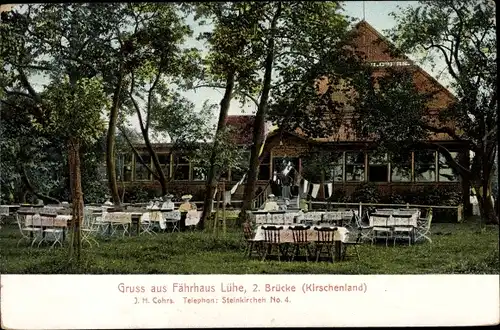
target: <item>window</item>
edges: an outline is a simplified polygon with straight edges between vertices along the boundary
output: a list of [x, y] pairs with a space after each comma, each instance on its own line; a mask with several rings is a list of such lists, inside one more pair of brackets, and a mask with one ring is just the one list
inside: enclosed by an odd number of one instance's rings
[[197, 166], [193, 166], [192, 170], [193, 180], [198, 181], [206, 181], [208, 172], [207, 169], [208, 168]]
[[435, 151], [425, 150], [418, 150], [420, 151], [415, 151], [414, 155], [415, 167], [415, 181], [420, 182], [431, 182], [436, 181], [436, 155]]
[[268, 152], [267, 154], [262, 160], [259, 167], [258, 180], [270, 180], [270, 155]]
[[325, 180], [329, 182], [333, 180], [333, 181], [338, 182], [342, 182], [343, 180], [344, 158], [344, 153], [333, 152], [330, 155], [331, 164], [330, 169], [326, 174]]
[[368, 182], [388, 182], [388, 173], [389, 175], [388, 166], [388, 159], [387, 154], [373, 153], [368, 154]]
[[170, 159], [171, 159], [169, 154], [157, 154], [158, 159], [163, 172], [166, 178], [169, 178], [170, 174]]
[[[455, 182], [459, 181], [459, 177], [458, 172], [453, 169], [449, 164], [446, 159], [443, 155], [439, 154], [439, 165], [438, 163], [439, 169], [438, 167], [439, 175], [439, 181], [442, 182]], [[459, 159], [459, 153], [457, 152], [449, 152], [453, 159], [455, 159], [458, 163]]]
[[[135, 180], [138, 181], [142, 181], [151, 180], [151, 175], [146, 166], [143, 165], [139, 158], [136, 157], [135, 166]], [[139, 154], [146, 165], [151, 166], [151, 156], [148, 154]]]
[[189, 180], [189, 176], [190, 168], [189, 161], [187, 157], [179, 155], [175, 155], [177, 156], [174, 156], [174, 180]]
[[391, 159], [391, 182], [410, 182], [412, 177], [412, 158], [411, 153], [401, 155], [393, 155]]
[[345, 152], [345, 161], [346, 181], [364, 181], [365, 167], [365, 154], [362, 152]]

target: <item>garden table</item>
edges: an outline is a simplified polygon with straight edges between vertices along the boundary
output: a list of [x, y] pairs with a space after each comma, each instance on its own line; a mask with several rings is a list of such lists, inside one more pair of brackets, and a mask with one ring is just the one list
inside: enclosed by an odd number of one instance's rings
[[[340, 260], [341, 255], [342, 243], [347, 241], [347, 236], [349, 232], [347, 228], [343, 227], [336, 227], [337, 229], [334, 234], [336, 260]], [[282, 225], [278, 226], [283, 228], [280, 232], [280, 243], [287, 244], [294, 243], [292, 230], [289, 228], [296, 225]], [[310, 226], [310, 228], [306, 230], [307, 240], [310, 242], [314, 242], [318, 240], [318, 232], [314, 230], [314, 227], [323, 227], [321, 226]], [[255, 233], [254, 241], [264, 241], [264, 230], [262, 227], [267, 225], [258, 226]], [[267, 224], [273, 226], [277, 226], [274, 224]]]

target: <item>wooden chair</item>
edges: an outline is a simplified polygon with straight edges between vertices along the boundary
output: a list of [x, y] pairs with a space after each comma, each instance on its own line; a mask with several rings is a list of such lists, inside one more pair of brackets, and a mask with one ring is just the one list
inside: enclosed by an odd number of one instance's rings
[[254, 251], [257, 255], [261, 255], [261, 245], [262, 241], [256, 240], [255, 239], [255, 234], [249, 222], [244, 222], [243, 227], [244, 232], [244, 236], [246, 241], [245, 255], [246, 255], [248, 251], [248, 257], [251, 258]]
[[335, 255], [334, 251], [335, 245], [335, 232], [339, 229], [336, 227], [313, 227], [317, 232], [317, 241], [315, 242], [316, 252], [315, 250], [316, 258], [317, 263], [322, 253], [326, 253], [332, 260], [333, 263], [335, 260]]
[[291, 226], [290, 229], [292, 232], [293, 240], [293, 244], [292, 246], [293, 250], [291, 260], [293, 261], [297, 255], [300, 255], [300, 251], [306, 251], [305, 255], [306, 261], [309, 261], [309, 257], [311, 254], [310, 247], [310, 243], [308, 240], [307, 230], [311, 227], [309, 226], [302, 226], [296, 225], [298, 226]]
[[276, 227], [278, 226], [262, 226], [264, 233], [264, 238], [262, 250], [263, 250], [262, 257], [262, 262], [266, 259], [268, 255], [272, 255], [273, 250], [276, 250], [276, 254], [279, 261], [281, 261], [281, 256], [284, 255], [283, 251], [283, 247], [281, 244], [281, 233], [280, 233], [283, 228], [282, 226]]

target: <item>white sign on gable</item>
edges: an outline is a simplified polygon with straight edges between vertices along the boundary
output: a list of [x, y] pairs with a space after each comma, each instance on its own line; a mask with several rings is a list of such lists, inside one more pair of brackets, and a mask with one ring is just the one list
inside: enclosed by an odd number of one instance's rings
[[374, 67], [382, 67], [399, 66], [409, 66], [412, 64], [408, 61], [383, 61], [381, 62], [371, 62], [370, 65]]

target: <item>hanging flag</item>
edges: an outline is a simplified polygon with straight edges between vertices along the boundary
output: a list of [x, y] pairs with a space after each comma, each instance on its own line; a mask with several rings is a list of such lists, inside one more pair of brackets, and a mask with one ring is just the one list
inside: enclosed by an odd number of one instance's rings
[[245, 173], [239, 182], [236, 183], [230, 191], [231, 193], [231, 195], [235, 193], [238, 187], [238, 186], [242, 184], [246, 176], [246, 173]]
[[264, 128], [264, 139], [258, 155], [260, 157], [263, 152], [266, 141], [269, 134], [269, 133], [275, 129], [276, 129], [276, 126], [273, 126], [272, 123], [268, 122], [266, 122]]
[[329, 199], [332, 195], [333, 191], [332, 192], [333, 187], [333, 183], [327, 183], [328, 193], [328, 197]]
[[282, 172], [282, 174], [286, 176], [291, 171], [292, 167], [292, 163], [290, 162], [289, 161], [287, 165]]
[[308, 185], [308, 181], [304, 179], [303, 188], [303, 193], [307, 193], [308, 191], [309, 186]]
[[231, 204], [231, 195], [234, 194], [230, 191], [225, 191], [224, 193], [223, 200], [224, 204]]
[[314, 198], [316, 198], [319, 191], [320, 185], [318, 184], [312, 184], [312, 189], [311, 196]]

